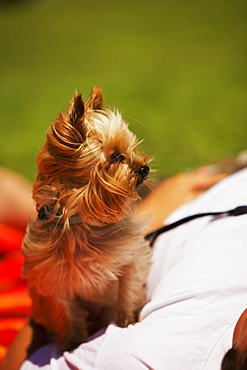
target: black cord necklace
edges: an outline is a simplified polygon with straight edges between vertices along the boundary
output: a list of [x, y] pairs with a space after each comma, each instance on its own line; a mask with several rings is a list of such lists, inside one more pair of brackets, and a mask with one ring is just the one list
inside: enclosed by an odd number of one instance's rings
[[245, 214], [247, 214], [247, 206], [239, 206], [234, 209], [228, 211], [218, 212], [211, 212], [195, 214], [181, 219], [175, 222], [160, 228], [150, 233], [145, 236], [145, 240], [149, 241], [152, 247], [153, 243], [157, 237], [161, 234], [179, 226], [192, 220], [203, 217], [210, 216], [216, 217], [223, 216], [237, 216]]

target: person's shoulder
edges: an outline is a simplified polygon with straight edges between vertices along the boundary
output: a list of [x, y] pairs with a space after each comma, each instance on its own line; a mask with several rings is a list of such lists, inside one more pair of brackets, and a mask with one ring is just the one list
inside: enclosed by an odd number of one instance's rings
[[168, 223], [170, 223], [191, 215], [204, 212], [216, 212], [225, 211], [229, 210], [238, 206], [247, 205], [247, 195], [246, 191], [247, 183], [247, 168], [245, 168], [229, 176], [222, 180], [204, 193], [192, 201], [182, 206], [170, 215], [166, 221]]

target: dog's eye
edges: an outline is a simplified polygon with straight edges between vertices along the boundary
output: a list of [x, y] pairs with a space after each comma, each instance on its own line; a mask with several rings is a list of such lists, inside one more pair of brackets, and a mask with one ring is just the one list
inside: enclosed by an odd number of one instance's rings
[[110, 159], [113, 163], [118, 162], [124, 163], [125, 159], [125, 156], [119, 152], [115, 152], [110, 155]]

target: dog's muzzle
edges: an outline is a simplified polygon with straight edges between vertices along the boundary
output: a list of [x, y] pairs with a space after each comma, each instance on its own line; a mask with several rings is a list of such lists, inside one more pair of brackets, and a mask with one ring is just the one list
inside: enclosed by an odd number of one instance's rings
[[136, 170], [136, 174], [141, 177], [142, 181], [146, 180], [148, 178], [150, 169], [147, 165], [143, 165], [145, 166], [142, 166]]

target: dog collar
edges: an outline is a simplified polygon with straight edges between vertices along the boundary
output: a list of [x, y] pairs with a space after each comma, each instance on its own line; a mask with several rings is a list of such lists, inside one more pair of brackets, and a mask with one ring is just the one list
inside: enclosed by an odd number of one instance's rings
[[[54, 222], [58, 224], [64, 224], [65, 222], [63, 214], [53, 214], [50, 207], [45, 205], [39, 207], [39, 205], [37, 205], [38, 216], [38, 220], [43, 221], [45, 221]], [[74, 215], [72, 216], [70, 216], [68, 220], [70, 225], [78, 224], [82, 223], [82, 220], [80, 216]]]

